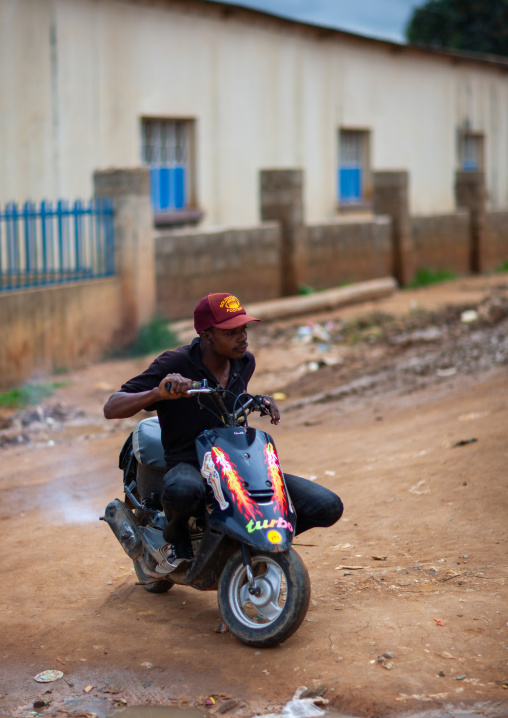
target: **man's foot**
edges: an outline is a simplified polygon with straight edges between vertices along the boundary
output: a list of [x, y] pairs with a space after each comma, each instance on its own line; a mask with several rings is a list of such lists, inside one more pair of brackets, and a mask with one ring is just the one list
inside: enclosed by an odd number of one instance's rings
[[184, 540], [176, 540], [174, 544], [167, 544], [160, 547], [157, 551], [158, 559], [160, 556], [160, 560], [154, 572], [165, 575], [173, 571], [183, 564], [188, 563], [193, 560], [193, 552], [190, 540], [182, 539]]

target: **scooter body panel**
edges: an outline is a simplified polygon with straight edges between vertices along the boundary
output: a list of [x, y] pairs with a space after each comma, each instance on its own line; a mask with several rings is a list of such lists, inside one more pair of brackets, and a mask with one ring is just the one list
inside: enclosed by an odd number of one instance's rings
[[201, 468], [201, 474], [211, 489], [215, 498], [208, 518], [211, 528], [224, 533], [241, 542], [263, 551], [282, 552], [290, 548], [294, 534], [296, 516], [286, 486], [273, 440], [268, 433], [249, 427], [222, 427], [203, 432], [195, 441]]

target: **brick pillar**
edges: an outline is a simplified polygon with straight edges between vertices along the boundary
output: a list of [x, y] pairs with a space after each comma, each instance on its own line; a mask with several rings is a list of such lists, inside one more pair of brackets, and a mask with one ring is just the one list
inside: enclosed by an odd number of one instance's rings
[[392, 221], [392, 274], [401, 286], [406, 286], [412, 279], [415, 271], [414, 260], [414, 251], [409, 213], [409, 203], [408, 194], [409, 176], [407, 171], [381, 171], [374, 173], [373, 207], [375, 214], [388, 215]]
[[469, 270], [473, 273], [481, 273], [485, 267], [486, 237], [486, 195], [485, 174], [481, 171], [456, 171], [455, 192], [457, 206], [468, 209], [470, 214]]
[[307, 275], [307, 256], [306, 249], [307, 231], [304, 222], [303, 191], [303, 171], [298, 169], [286, 169], [282, 170], [260, 170], [260, 208], [262, 221], [279, 221], [281, 228], [281, 244], [280, 265], [281, 277], [280, 291], [283, 296], [298, 294], [299, 285], [306, 283]]
[[136, 336], [141, 326], [149, 321], [155, 312], [156, 289], [155, 278], [155, 257], [153, 219], [150, 198], [149, 168], [101, 170], [94, 172], [94, 191], [96, 197], [108, 197], [114, 200], [115, 261], [117, 274], [121, 277], [122, 307], [122, 343], [126, 343]]

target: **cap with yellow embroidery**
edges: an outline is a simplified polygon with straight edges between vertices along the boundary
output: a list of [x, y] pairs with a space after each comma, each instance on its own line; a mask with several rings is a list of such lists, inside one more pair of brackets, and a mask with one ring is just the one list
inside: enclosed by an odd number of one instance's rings
[[233, 329], [244, 325], [249, 322], [261, 320], [247, 315], [239, 300], [233, 295], [226, 293], [212, 293], [200, 300], [194, 311], [194, 324], [197, 334], [211, 327], [216, 327], [222, 329]]

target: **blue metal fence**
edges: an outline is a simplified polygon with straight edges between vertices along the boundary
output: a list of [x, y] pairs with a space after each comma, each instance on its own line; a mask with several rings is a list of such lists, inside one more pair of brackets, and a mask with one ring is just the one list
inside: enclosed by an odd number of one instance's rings
[[114, 275], [114, 263], [113, 202], [109, 199], [93, 199], [87, 203], [77, 200], [70, 207], [68, 201], [60, 200], [54, 205], [44, 200], [37, 208], [33, 202], [26, 202], [20, 209], [17, 203], [11, 202], [0, 209], [0, 291], [62, 283]]

